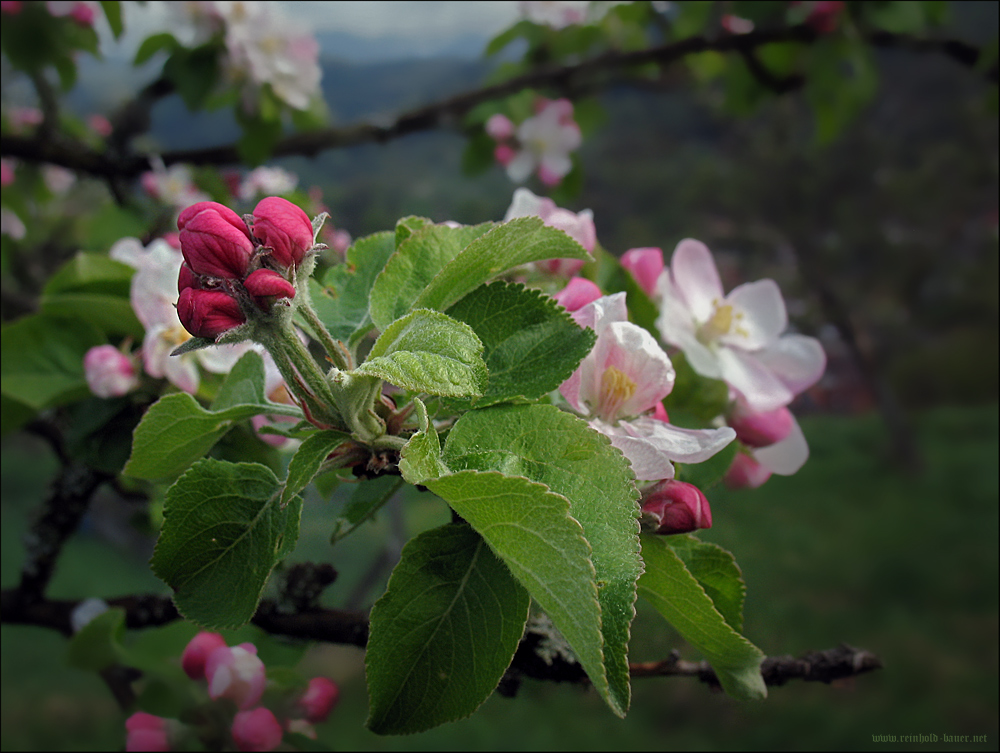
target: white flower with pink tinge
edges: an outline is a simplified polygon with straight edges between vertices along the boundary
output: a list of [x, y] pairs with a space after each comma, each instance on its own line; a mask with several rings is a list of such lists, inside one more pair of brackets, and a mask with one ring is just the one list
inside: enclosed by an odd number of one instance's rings
[[797, 334], [782, 334], [787, 326], [787, 314], [780, 290], [774, 280], [766, 279], [741, 285], [725, 295], [710, 250], [700, 241], [685, 239], [677, 245], [670, 264], [658, 278], [657, 291], [661, 304], [661, 312], [656, 324], [664, 341], [681, 349], [695, 372], [707, 377], [724, 380], [755, 411], [769, 411], [789, 404], [794, 396], [816, 382], [825, 370], [825, 353], [817, 339]]
[[573, 105], [566, 99], [543, 101], [536, 115], [525, 120], [517, 127], [516, 136], [520, 147], [505, 165], [508, 176], [514, 183], [522, 183], [537, 169], [539, 179], [545, 184], [551, 186], [557, 185], [573, 169], [569, 154], [581, 146], [582, 138], [579, 127], [573, 119]]
[[675, 373], [669, 358], [656, 341], [646, 330], [627, 321], [627, 312], [624, 292], [595, 300], [571, 314], [578, 325], [593, 329], [598, 337], [595, 346], [571, 377], [560, 386], [560, 392], [575, 410], [588, 418], [591, 427], [608, 436], [612, 442], [630, 461], [638, 481], [674, 478], [672, 461], [686, 463], [702, 462], [721, 450], [735, 438], [735, 431], [728, 427], [705, 430], [692, 430], [675, 427], [651, 414], [674, 386]]

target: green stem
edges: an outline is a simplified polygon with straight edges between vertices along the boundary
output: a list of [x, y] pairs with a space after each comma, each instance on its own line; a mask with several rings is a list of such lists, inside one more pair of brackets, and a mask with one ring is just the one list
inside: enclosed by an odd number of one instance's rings
[[333, 364], [337, 369], [347, 371], [353, 368], [351, 357], [343, 343], [333, 339], [329, 332], [312, 307], [310, 301], [306, 299], [299, 304], [299, 309], [322, 344]]

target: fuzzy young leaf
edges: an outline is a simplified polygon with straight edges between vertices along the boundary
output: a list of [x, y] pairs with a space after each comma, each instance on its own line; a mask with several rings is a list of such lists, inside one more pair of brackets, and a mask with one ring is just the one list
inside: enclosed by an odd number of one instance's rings
[[573, 649], [598, 692], [617, 712], [617, 706], [611, 702], [602, 646], [601, 610], [590, 547], [578, 522], [569, 515], [569, 500], [525, 478], [504, 475], [500, 473], [466, 470], [424, 482], [428, 488], [443, 499], [476, 530], [548, 615]]
[[730, 695], [741, 700], [761, 700], [767, 697], [766, 686], [760, 672], [760, 664], [764, 657], [763, 653], [732, 627], [726, 620], [694, 576], [689, 572], [680, 556], [672, 549], [667, 538], [644, 533], [641, 538], [645, 571], [639, 580], [639, 594], [655, 608], [684, 638], [702, 653], [713, 667], [724, 690]]
[[371, 518], [401, 487], [405, 483], [403, 479], [390, 475], [382, 475], [374, 478], [362, 480], [355, 488], [339, 517], [334, 522], [334, 527], [331, 536], [331, 544], [335, 543], [349, 534], [365, 521]]
[[208, 629], [234, 628], [247, 622], [254, 615], [267, 579], [276, 562], [290, 551], [297, 537], [302, 498], [294, 497], [286, 507], [280, 504], [281, 483], [271, 470], [262, 465], [247, 463], [234, 464], [205, 458], [195, 464], [168, 490], [164, 507], [164, 522], [151, 563], [154, 573], [172, 587], [178, 610], [187, 618]]
[[493, 691], [511, 661], [523, 632], [530, 602], [528, 594], [477, 533], [465, 523], [453, 523], [418, 535], [403, 548], [402, 557], [390, 579], [387, 590], [373, 608], [366, 658], [370, 713], [367, 726], [379, 735], [421, 732], [443, 723], [467, 717], [477, 709]]
[[334, 266], [326, 274], [321, 285], [314, 280], [310, 279], [310, 292], [316, 313], [334, 338], [346, 342], [357, 332], [372, 326], [368, 318], [369, 296], [374, 280], [396, 248], [394, 234], [387, 231], [358, 239], [347, 251], [345, 264]]
[[304, 440], [289, 463], [288, 467], [287, 476], [281, 496], [281, 504], [286, 504], [294, 496], [300, 493], [312, 480], [319, 472], [323, 463], [331, 452], [351, 437], [347, 434], [332, 430], [324, 430], [312, 435]]
[[483, 407], [520, 397], [535, 400], [555, 389], [572, 374], [579, 363], [593, 347], [595, 336], [591, 330], [580, 328], [555, 301], [539, 292], [517, 284], [495, 282], [477, 289], [448, 310], [448, 315], [470, 325], [484, 344], [484, 359], [489, 372], [488, 386], [483, 396], [472, 401], [474, 406]]
[[450, 472], [441, 460], [441, 451], [439, 439], [434, 426], [430, 423], [425, 406], [419, 398], [415, 398], [414, 403], [419, 429], [409, 440], [402, 450], [399, 465], [399, 469], [404, 479], [410, 484], [419, 484], [429, 478], [437, 478]]
[[[485, 223], [474, 226], [451, 227], [444, 225], [426, 224], [422, 218], [408, 218], [397, 226], [397, 249], [375, 280], [371, 290], [370, 317], [377, 327], [383, 330], [410, 310], [421, 293], [444, 267], [455, 258], [473, 241], [495, 227], [494, 223]], [[423, 308], [437, 308], [431, 305]]]
[[211, 409], [205, 409], [189, 393], [176, 393], [163, 397], [149, 408], [134, 433], [132, 452], [124, 471], [127, 475], [152, 480], [172, 477], [209, 451], [235, 422], [260, 414], [302, 417], [297, 407], [267, 401], [263, 393], [263, 363], [258, 353], [250, 352], [241, 358], [222, 385]]
[[374, 376], [406, 389], [438, 395], [461, 396], [482, 394], [487, 382], [488, 373], [481, 357], [483, 346], [472, 328], [439, 312], [427, 310], [416, 310], [392, 323], [375, 342], [366, 361], [354, 372], [361, 375]]
[[639, 556], [638, 495], [628, 463], [606, 438], [574, 416], [547, 405], [500, 406], [468, 412], [451, 428], [441, 458], [451, 470], [498, 470], [509, 476], [523, 476], [546, 486], [570, 501], [570, 513], [581, 525], [591, 547], [603, 617], [602, 628], [612, 709], [623, 716], [628, 707], [630, 696], [627, 650], [636, 597], [636, 582], [643, 568]]
[[476, 288], [504, 272], [527, 263], [556, 258], [590, 259], [590, 254], [564, 232], [544, 225], [538, 217], [521, 217], [496, 227], [470, 243], [464, 250], [440, 270], [418, 296], [412, 306], [445, 310]]

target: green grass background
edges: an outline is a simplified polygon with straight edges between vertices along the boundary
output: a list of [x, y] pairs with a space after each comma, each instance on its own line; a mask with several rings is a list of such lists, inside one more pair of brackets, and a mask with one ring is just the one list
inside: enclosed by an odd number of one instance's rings
[[[888, 462], [884, 431], [877, 417], [812, 416], [801, 420], [813, 453], [807, 466], [793, 477], [774, 478], [758, 491], [710, 491], [715, 527], [702, 536], [733, 551], [748, 581], [745, 634], [768, 654], [797, 654], [846, 642], [879, 654], [885, 669], [830, 686], [797, 682], [772, 690], [767, 702], [742, 705], [687, 678], [637, 679], [632, 710], [626, 720], [616, 719], [592, 692], [579, 687], [526, 681], [515, 699], [492, 696], [472, 718], [416, 736], [381, 738], [365, 731], [366, 701], [362, 651], [351, 647], [314, 646], [301, 659], [304, 671], [329, 674], [341, 684], [342, 702], [319, 732], [328, 745], [337, 750], [532, 750], [997, 750], [998, 733], [998, 408], [937, 408], [917, 416], [916, 424], [926, 463], [922, 474], [901, 473]], [[2, 718], [0, 744], [3, 750], [123, 750], [123, 717], [98, 677], [65, 666], [65, 639], [47, 630], [5, 624], [2, 631]], [[68, 544], [49, 594], [56, 597], [109, 596], [141, 590], [164, 590], [141, 558], [118, 551], [84, 530]], [[2, 522], [2, 584], [15, 585], [24, 549], [19, 539], [53, 465], [40, 448], [8, 441], [3, 447]], [[384, 517], [352, 535], [330, 554], [326, 542], [335, 505], [315, 501], [308, 506], [301, 543], [293, 559], [330, 557], [342, 575], [325, 597], [333, 605], [350, 595], [391, 529]], [[640, 605], [631, 654], [632, 661], [660, 659], [676, 646], [687, 659], [696, 657], [656, 614]], [[448, 519], [442, 505], [427, 494], [406, 500], [408, 534]], [[943, 735], [987, 735], [984, 743], [946, 744]], [[901, 735], [938, 735], [939, 743], [902, 742]], [[896, 735], [897, 743], [875, 742], [873, 735]]]

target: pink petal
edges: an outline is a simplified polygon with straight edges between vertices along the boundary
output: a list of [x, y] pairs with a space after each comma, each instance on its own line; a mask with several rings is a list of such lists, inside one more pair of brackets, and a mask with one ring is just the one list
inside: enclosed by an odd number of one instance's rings
[[759, 448], [753, 451], [753, 456], [763, 467], [776, 474], [786, 476], [795, 474], [804, 464], [809, 456], [809, 450], [807, 442], [797, 422], [792, 418], [792, 427], [787, 437], [778, 443], [763, 448]]
[[691, 239], [684, 239], [677, 246], [671, 260], [671, 273], [677, 290], [696, 321], [701, 322], [707, 321], [713, 314], [714, 304], [723, 300], [724, 296], [721, 281], [710, 251], [702, 242]]
[[757, 350], [774, 342], [787, 327], [787, 314], [780, 290], [773, 280], [765, 279], [741, 285], [733, 289], [725, 301], [733, 306], [736, 318], [729, 333], [720, 337], [720, 342], [747, 350]]
[[621, 257], [621, 265], [630, 272], [640, 287], [648, 296], [652, 297], [656, 294], [657, 282], [664, 267], [664, 262], [662, 250], [656, 247], [644, 247], [627, 250]]

